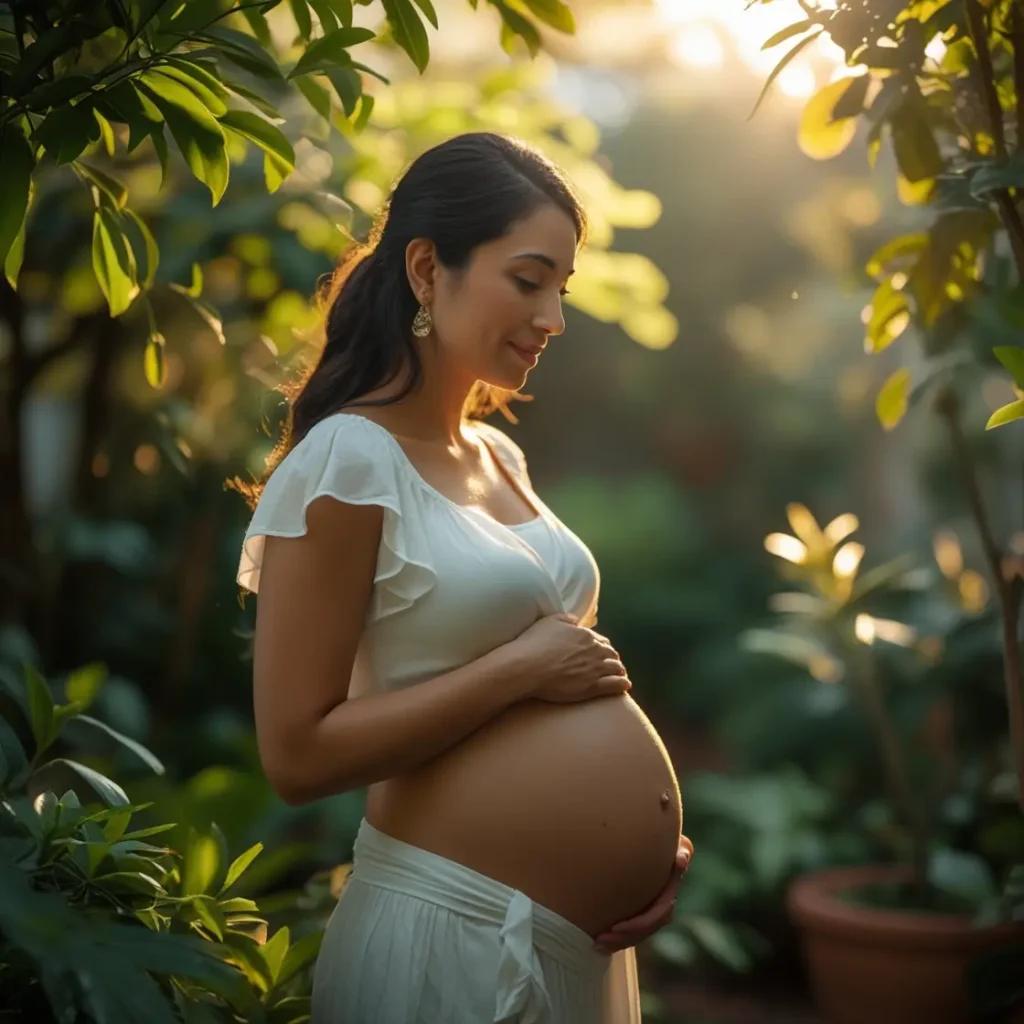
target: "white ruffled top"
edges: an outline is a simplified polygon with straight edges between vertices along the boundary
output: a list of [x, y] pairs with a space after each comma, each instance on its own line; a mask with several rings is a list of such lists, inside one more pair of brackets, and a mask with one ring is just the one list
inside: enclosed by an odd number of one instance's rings
[[478, 420], [473, 427], [541, 514], [527, 522], [510, 526], [500, 523], [481, 509], [456, 503], [436, 490], [419, 474], [395, 437], [378, 423], [356, 414], [339, 412], [320, 421], [281, 461], [267, 482], [244, 538], [237, 580], [247, 590], [258, 593], [265, 536], [296, 537], [305, 533], [305, 510], [313, 500], [326, 494], [342, 502], [379, 505], [384, 512], [372, 597], [349, 694], [397, 689], [458, 668], [516, 637], [540, 617], [562, 611], [577, 615], [585, 626], [595, 624], [600, 580], [598, 568], [588, 548], [539, 500], [530, 483], [523, 452], [504, 432]]

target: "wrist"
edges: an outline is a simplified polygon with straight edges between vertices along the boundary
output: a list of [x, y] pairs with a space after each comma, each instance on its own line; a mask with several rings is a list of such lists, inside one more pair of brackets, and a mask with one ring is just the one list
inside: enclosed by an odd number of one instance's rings
[[516, 642], [512, 641], [493, 650], [488, 657], [491, 659], [493, 673], [496, 677], [501, 691], [506, 697], [509, 705], [531, 697], [537, 685], [536, 672], [528, 663]]

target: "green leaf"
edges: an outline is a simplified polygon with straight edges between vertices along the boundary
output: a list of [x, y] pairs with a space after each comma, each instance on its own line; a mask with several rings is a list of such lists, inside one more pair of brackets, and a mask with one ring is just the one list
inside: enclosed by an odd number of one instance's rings
[[56, 26], [41, 32], [36, 39], [27, 46], [15, 70], [6, 83], [4, 91], [8, 96], [19, 97], [32, 89], [34, 76], [63, 51], [69, 51], [83, 43], [88, 36], [86, 29], [94, 36], [107, 29], [105, 24], [97, 30], [90, 28], [87, 22], [76, 19], [69, 19]]
[[0, 791], [8, 786], [17, 786], [23, 781], [29, 765], [28, 757], [17, 735], [5, 719], [0, 716], [0, 760], [2, 764], [0, 771]]
[[47, 683], [35, 668], [26, 663], [24, 671], [28, 694], [31, 727], [36, 746], [35, 756], [37, 757], [49, 746], [53, 739], [54, 703], [50, 689]]
[[128, 190], [126, 186], [101, 170], [79, 161], [75, 165], [76, 169], [85, 177], [100, 189], [111, 201], [117, 209], [123, 209], [128, 197]]
[[512, 53], [511, 42], [516, 38], [522, 39], [533, 57], [540, 51], [541, 41], [539, 34], [533, 24], [519, 12], [500, 0], [492, 0], [502, 19], [503, 32], [507, 31], [510, 38], [504, 40], [503, 45], [507, 52]]
[[244, 897], [234, 897], [228, 899], [222, 900], [219, 905], [222, 912], [226, 914], [233, 913], [253, 913], [258, 912], [259, 908], [255, 901]]
[[353, 127], [356, 133], [360, 132], [364, 129], [370, 118], [375, 102], [374, 97], [363, 93], [360, 100], [360, 106], [358, 115], [353, 123]]
[[362, 90], [362, 81], [358, 73], [353, 68], [337, 68], [327, 70], [326, 75], [331, 82], [341, 102], [346, 117], [351, 117], [357, 106]]
[[193, 828], [190, 831], [190, 839], [186, 854], [182, 882], [182, 895], [200, 895], [208, 893], [220, 866], [218, 843], [212, 835], [200, 833]]
[[276, 986], [281, 973], [282, 969], [290, 944], [290, 932], [288, 926], [282, 926], [263, 946], [261, 952], [270, 972], [271, 978]]
[[330, 121], [331, 109], [331, 102], [329, 92], [318, 83], [308, 76], [304, 76], [293, 79], [295, 85], [306, 99], [315, 112], [326, 120]]
[[426, 31], [415, 8], [410, 0], [382, 0], [387, 20], [391, 26], [396, 43], [407, 53], [421, 74], [426, 68], [429, 61], [429, 43]]
[[0, 127], [0, 150], [3, 154], [3, 159], [0, 163], [0, 193], [3, 197], [0, 207], [0, 261], [5, 261], [19, 234], [25, 219], [29, 203], [31, 176], [35, 163], [31, 147], [16, 124], [9, 123]]
[[[558, 0], [524, 0], [526, 6], [540, 21], [561, 32], [568, 34], [574, 34], [576, 29], [575, 20], [569, 7]], [[434, 27], [438, 28], [436, 16], [432, 16], [423, 6], [425, 2], [429, 4], [429, 0], [416, 0], [417, 4], [424, 10]]]
[[26, 228], [26, 222], [23, 222], [3, 261], [4, 274], [12, 289], [17, 289], [17, 282], [23, 260]]
[[862, 74], [855, 76], [850, 76], [847, 80], [847, 87], [833, 108], [832, 115], [833, 120], [839, 121], [858, 116], [864, 112], [866, 99], [872, 79], [870, 74]]
[[102, 140], [108, 156], [113, 157], [115, 152], [116, 144], [115, 139], [111, 125], [93, 103], [92, 108], [93, 115], [100, 129], [100, 136]]
[[129, 217], [142, 237], [145, 262], [142, 273], [137, 275], [144, 289], [148, 289], [153, 285], [159, 262], [159, 250], [156, 242], [150, 230], [141, 217], [128, 207], [122, 212]]
[[312, 22], [308, 7], [305, 0], [289, 0], [289, 4], [300, 35], [303, 40], [309, 40], [312, 30]]
[[1017, 150], [1005, 161], [992, 160], [976, 168], [970, 178], [970, 195], [976, 198], [983, 198], [993, 191], [1000, 189], [1021, 187], [1024, 183], [1024, 152]]
[[887, 269], [892, 262], [905, 257], [916, 256], [923, 250], [927, 248], [929, 239], [927, 232], [916, 232], [902, 235], [890, 240], [877, 249], [867, 262], [866, 271], [870, 276], [877, 278]]
[[762, 51], [768, 50], [793, 37], [808, 31], [813, 27], [814, 23], [807, 18], [802, 21], [794, 23], [772, 35], [769, 39], [765, 41], [761, 47]]
[[79, 704], [83, 710], [89, 707], [107, 679], [107, 667], [101, 663], [93, 663], [76, 669], [68, 679], [65, 690], [66, 696], [69, 701]]
[[821, 31], [820, 27], [817, 32], [813, 32], [803, 38], [782, 58], [769, 75], [751, 112], [748, 116], [748, 120], [754, 117], [764, 100], [774, 82], [781, 73], [795, 58], [804, 49], [817, 38]]
[[232, 887], [263, 849], [263, 843], [257, 843], [234, 859], [229, 868], [223, 885], [220, 890], [220, 895]]
[[36, 128], [33, 134], [34, 139], [41, 144], [58, 165], [64, 165], [78, 158], [89, 144], [98, 141], [100, 137], [100, 126], [95, 117], [92, 102], [88, 99], [74, 105], [70, 104], [53, 109]]
[[308, 0], [309, 5], [316, 14], [318, 20], [323, 33], [328, 33], [339, 27], [339, 21], [337, 15], [326, 0]]
[[986, 425], [987, 430], [1002, 426], [1014, 421], [1024, 418], [1024, 400], [1019, 400], [1002, 407], [994, 412], [991, 416]]
[[907, 411], [912, 378], [911, 371], [902, 367], [891, 375], [880, 390], [876, 400], [876, 414], [883, 427], [888, 430], [892, 430], [901, 422]]
[[217, 205], [227, 186], [229, 175], [229, 163], [223, 131], [216, 120], [189, 89], [166, 76], [146, 72], [141, 77], [142, 84], [162, 113], [186, 162], [194, 175], [210, 189], [213, 205]]
[[155, 389], [162, 388], [166, 380], [165, 347], [165, 338], [160, 332], [153, 332], [148, 337], [144, 352], [144, 374], [148, 383]]
[[333, 10], [342, 26], [351, 28], [353, 20], [353, 6], [351, 0], [326, 0], [327, 5]]
[[191, 901], [191, 905], [202, 922], [218, 941], [223, 941], [226, 924], [226, 920], [218, 908], [209, 897], [196, 897]]
[[108, 843], [112, 844], [118, 842], [123, 836], [131, 820], [132, 814], [130, 810], [122, 810], [117, 813], [108, 819], [104, 827], [104, 835]]
[[100, 730], [136, 755], [141, 760], [157, 775], [165, 775], [165, 768], [160, 760], [155, 755], [139, 742], [121, 733], [103, 721], [84, 714], [78, 716], [77, 721], [86, 723], [92, 727]]
[[904, 177], [912, 184], [933, 178], [944, 170], [944, 164], [935, 137], [925, 115], [926, 107], [918, 94], [910, 93], [896, 111], [890, 122], [894, 149], [898, 165]]
[[203, 68], [191, 62], [182, 60], [162, 65], [152, 73], [175, 80], [189, 89], [214, 117], [220, 117], [227, 109], [226, 99], [230, 96], [220, 83]]
[[1011, 374], [1017, 384], [1024, 388], [1024, 348], [1015, 346], [1000, 346], [993, 349], [993, 354]]
[[246, 19], [252, 32], [256, 39], [262, 46], [270, 48], [272, 44], [272, 36], [263, 10], [256, 9], [248, 6], [242, 6], [239, 11]]
[[[129, 801], [123, 790], [115, 782], [93, 769], [72, 760], [58, 758], [48, 762], [34, 773], [33, 779], [43, 782], [54, 777], [63, 780], [70, 774], [73, 782], [77, 780], [86, 783], [99, 799], [108, 806], [121, 807], [129, 805]], [[66, 788], [74, 788], [73, 785], [64, 786], [52, 785], [48, 787], [56, 791], [61, 791]]]
[[135, 280], [134, 258], [127, 240], [112, 212], [105, 207], [100, 207], [94, 214], [93, 224], [92, 261], [97, 280], [108, 304], [111, 316], [119, 316], [127, 310], [139, 292], [139, 287]]
[[280, 972], [276, 980], [276, 985], [284, 985], [300, 971], [315, 960], [321, 948], [324, 936], [324, 931], [318, 931], [305, 936], [294, 943], [288, 950], [281, 967]]
[[75, 99], [80, 99], [90, 92], [91, 87], [100, 77], [72, 74], [64, 75], [36, 86], [23, 100], [23, 106], [30, 111], [39, 112], [68, 103]]
[[339, 28], [312, 42], [287, 77], [291, 79], [315, 70], [324, 70], [329, 67], [349, 62], [348, 48], [375, 38], [375, 32], [365, 28]]
[[223, 80], [225, 85], [229, 90], [253, 105], [269, 118], [280, 121], [280, 114], [276, 107], [257, 92], [252, 90], [232, 79], [225, 76]]
[[221, 124], [251, 141], [261, 148], [265, 154], [266, 180], [268, 191], [274, 192], [295, 167], [295, 154], [291, 143], [279, 129], [258, 115], [243, 111], [231, 110], [219, 119]]
[[283, 78], [281, 71], [272, 55], [266, 50], [251, 36], [237, 30], [223, 27], [209, 28], [199, 37], [220, 47], [223, 56], [241, 68], [261, 78], [279, 80]]

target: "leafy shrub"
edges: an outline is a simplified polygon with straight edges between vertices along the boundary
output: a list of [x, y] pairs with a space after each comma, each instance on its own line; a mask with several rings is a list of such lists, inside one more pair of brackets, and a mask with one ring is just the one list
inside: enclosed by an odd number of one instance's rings
[[172, 823], [132, 829], [133, 816], [150, 805], [132, 805], [119, 783], [80, 761], [46, 754], [63, 740], [64, 729], [73, 719], [99, 730], [128, 747], [159, 774], [164, 768], [148, 750], [86, 713], [106, 675], [95, 665], [74, 672], [65, 685], [65, 703], [55, 702], [48, 683], [27, 665], [22, 689], [0, 689], [0, 1003], [19, 1020], [68, 1022], [190, 1024], [236, 1021], [294, 1024], [308, 1019], [310, 973], [324, 933], [316, 929], [292, 942], [288, 926], [271, 934], [254, 900], [234, 894], [263, 845], [257, 843], [231, 861], [224, 838], [215, 824], [205, 833], [192, 829], [184, 854], [152, 841], [177, 827]]

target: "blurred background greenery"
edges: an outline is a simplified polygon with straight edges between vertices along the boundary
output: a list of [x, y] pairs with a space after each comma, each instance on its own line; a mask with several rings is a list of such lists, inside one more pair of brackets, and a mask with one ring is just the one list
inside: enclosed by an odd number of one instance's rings
[[[807, 508], [823, 526], [846, 512], [858, 516], [864, 573], [906, 558], [871, 590], [871, 656], [902, 736], [914, 744], [910, 770], [935, 807], [934, 879], [973, 908], [991, 899], [1023, 839], [1008, 767], [998, 622], [961, 490], [950, 474], [947, 436], [925, 415], [886, 434], [875, 415], [875, 393], [898, 363], [890, 351], [868, 360], [863, 347], [874, 284], [863, 268], [882, 241], [927, 224], [925, 212], [884, 149], [873, 171], [857, 143], [826, 164], [830, 146], [800, 128], [806, 99], [841, 72], [845, 55], [825, 37], [787, 66], [754, 119], [747, 118], [778, 55], [760, 51], [765, 39], [801, 14], [796, 0], [745, 10], [744, 0], [656, 0], [651, 4], [575, 2], [576, 35], [551, 37], [537, 57], [498, 48], [496, 14], [453, 1], [437, 4], [442, 30], [430, 33], [431, 63], [421, 76], [398, 48], [368, 42], [357, 49], [391, 84], [366, 79], [375, 101], [360, 132], [338, 127], [339, 101], [319, 85], [275, 94], [295, 155], [295, 170], [269, 195], [259, 154], [235, 137], [231, 183], [215, 207], [205, 186], [172, 160], [162, 190], [160, 165], [149, 145], [113, 159], [96, 142], [95, 163], [115, 167], [161, 249], [150, 308], [161, 342], [156, 366], [150, 320], [138, 306], [112, 320], [90, 261], [91, 202], [80, 180], [58, 170], [34, 194], [17, 294], [4, 283], [0, 354], [7, 385], [13, 381], [15, 342], [34, 362], [27, 388], [4, 393], [19, 417], [24, 507], [31, 526], [6, 577], [0, 667], [10, 681], [27, 661], [53, 680], [94, 661], [110, 670], [95, 714], [156, 752], [167, 772], [154, 777], [135, 755], [94, 735], [75, 741], [81, 760], [118, 778], [133, 802], [152, 801], [151, 818], [202, 830], [215, 820], [235, 854], [261, 841], [265, 851], [247, 873], [246, 890], [275, 921], [326, 913], [322, 902], [296, 900], [313, 874], [346, 862], [362, 811], [362, 792], [290, 809], [262, 780], [252, 727], [250, 643], [255, 602], [241, 600], [233, 578], [249, 510], [224, 481], [259, 474], [283, 409], [275, 388], [316, 345], [315, 288], [352, 237], [363, 237], [394, 176], [422, 149], [461, 131], [484, 127], [526, 137], [564, 165], [583, 193], [595, 230], [569, 297], [568, 326], [531, 378], [510, 433], [525, 449], [538, 492], [593, 549], [603, 575], [600, 625], [624, 655], [638, 700], [661, 731], [682, 779], [687, 831], [698, 847], [673, 924], [640, 949], [648, 1019], [666, 1019], [694, 987], [801, 1001], [806, 984], [782, 899], [792, 878], [820, 867], [905, 856], [909, 837], [884, 793], [876, 750], [833, 650], [773, 633], [781, 564], [764, 548], [766, 534], [808, 530]], [[1014, 397], [1006, 375], [991, 369], [967, 405], [966, 418], [999, 531], [1024, 558], [1024, 434], [1014, 428], [980, 436], [988, 414]], [[302, 31], [292, 3], [267, 15], [281, 39]]]

